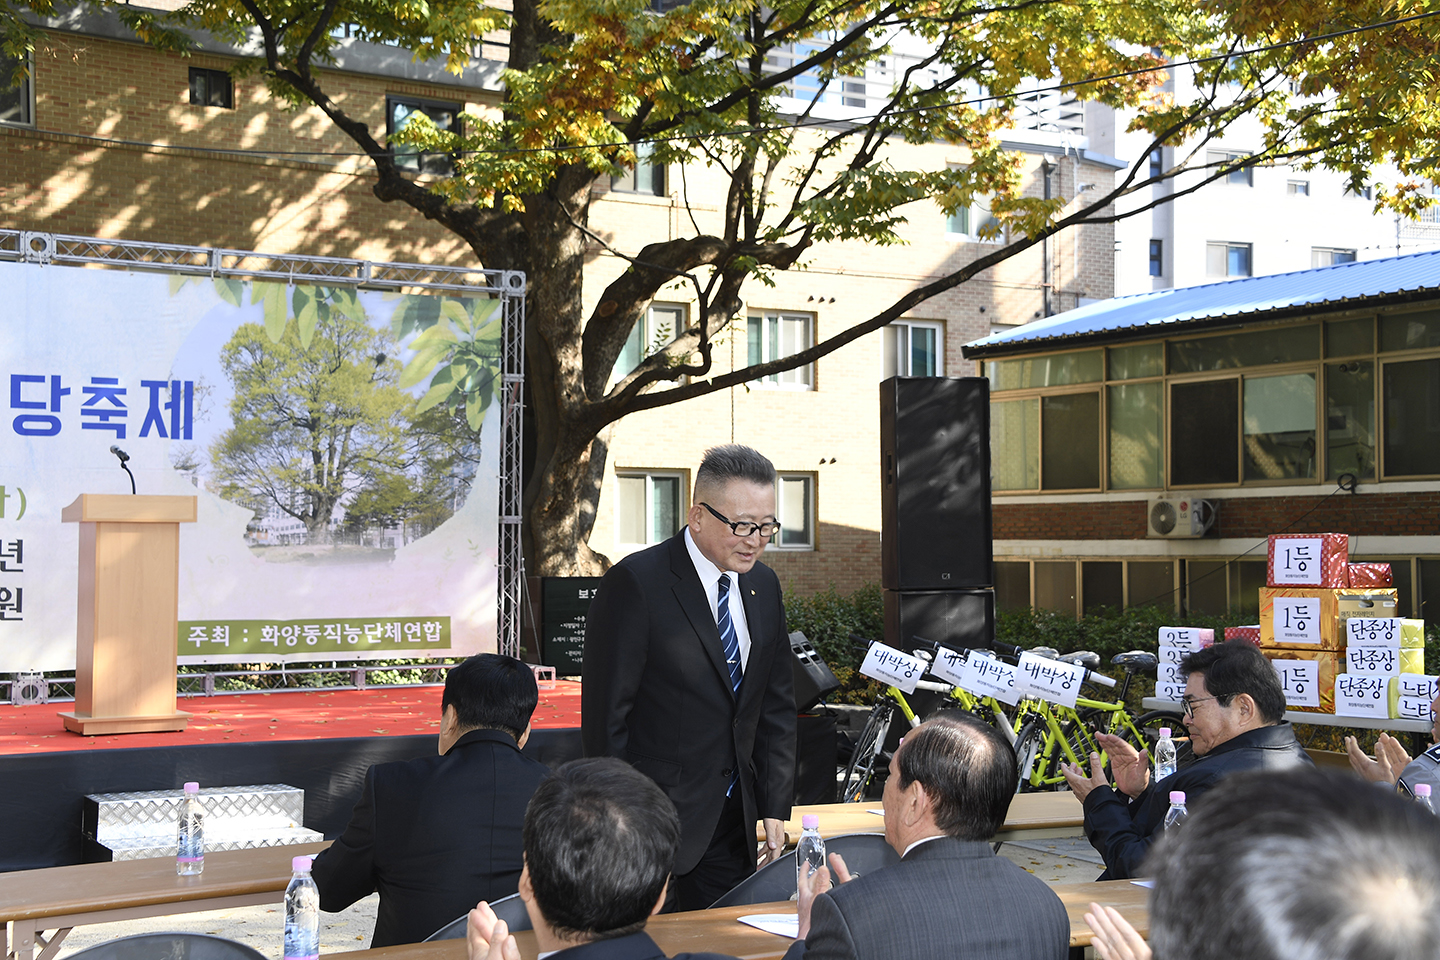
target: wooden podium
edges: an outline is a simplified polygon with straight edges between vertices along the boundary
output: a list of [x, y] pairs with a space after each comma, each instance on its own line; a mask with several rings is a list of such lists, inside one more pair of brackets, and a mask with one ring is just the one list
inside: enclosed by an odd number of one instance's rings
[[59, 713], [67, 730], [87, 735], [184, 730], [191, 714], [176, 710], [179, 523], [196, 521], [196, 496], [83, 495], [62, 510], [62, 521], [80, 524], [75, 710]]

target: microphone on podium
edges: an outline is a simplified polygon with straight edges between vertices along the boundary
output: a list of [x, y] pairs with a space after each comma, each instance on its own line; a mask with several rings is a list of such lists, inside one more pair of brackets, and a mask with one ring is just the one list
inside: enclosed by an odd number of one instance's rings
[[132, 495], [136, 494], [136, 488], [134, 476], [127, 464], [131, 456], [116, 445], [110, 445], [110, 452], [116, 456], [120, 461], [120, 465], [129, 477], [132, 490]]

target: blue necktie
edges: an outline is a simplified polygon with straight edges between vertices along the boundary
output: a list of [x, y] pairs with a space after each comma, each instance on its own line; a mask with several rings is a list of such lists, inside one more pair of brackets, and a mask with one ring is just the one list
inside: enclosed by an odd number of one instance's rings
[[729, 602], [730, 582], [728, 574], [723, 572], [718, 584], [717, 622], [727, 663], [733, 693], [737, 696], [743, 677], [740, 651], [737, 634], [732, 619]]
[[[732, 690], [737, 700], [739, 690], [743, 677], [739, 644], [729, 605], [730, 582], [728, 573], [722, 573], [718, 585], [717, 622], [728, 667]], [[726, 796], [730, 798], [738, 781], [738, 763], [727, 788]]]

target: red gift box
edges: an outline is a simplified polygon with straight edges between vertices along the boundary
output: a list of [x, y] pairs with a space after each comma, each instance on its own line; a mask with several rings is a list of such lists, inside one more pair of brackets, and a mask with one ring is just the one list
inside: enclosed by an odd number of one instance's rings
[[1255, 646], [1260, 646], [1260, 626], [1258, 624], [1224, 628], [1224, 640], [1228, 642], [1238, 640], [1243, 640]]
[[1336, 533], [1286, 534], [1272, 535], [1268, 538], [1267, 553], [1267, 587], [1309, 587], [1342, 588], [1349, 586], [1348, 535]]
[[1371, 562], [1373, 563], [1347, 563], [1349, 582], [1349, 586], [1356, 587], [1393, 587], [1393, 575], [1391, 564], [1385, 563]]

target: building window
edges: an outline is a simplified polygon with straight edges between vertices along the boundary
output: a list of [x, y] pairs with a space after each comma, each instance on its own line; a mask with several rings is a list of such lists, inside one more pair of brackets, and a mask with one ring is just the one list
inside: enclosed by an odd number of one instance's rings
[[[986, 239], [992, 242], [999, 242], [1000, 237], [982, 237], [982, 232], [993, 226], [996, 222], [990, 208], [990, 199], [986, 198], [973, 198], [970, 205], [958, 208], [946, 217], [946, 230], [947, 236], [972, 240]], [[955, 166], [951, 169], [963, 169]]]
[[777, 511], [781, 529], [770, 539], [771, 548], [809, 550], [814, 548], [815, 511], [814, 506], [815, 477], [809, 474], [789, 474], [779, 473], [777, 477]]
[[895, 376], [914, 377], [932, 377], [944, 375], [943, 351], [944, 329], [940, 323], [918, 321], [897, 322], [883, 328], [883, 379]]
[[[1226, 151], [1207, 151], [1207, 164], [1214, 168], [1227, 167], [1233, 164], [1240, 163], [1247, 159], [1248, 155], [1244, 152]], [[1233, 168], [1219, 178], [1221, 182], [1237, 186], [1253, 186], [1253, 168], [1249, 166]]]
[[1252, 275], [1252, 245], [1247, 243], [1207, 242], [1207, 276], [1218, 276], [1245, 277]]
[[[387, 135], [392, 137], [406, 126], [417, 115], [427, 116], [438, 130], [460, 133], [460, 104], [435, 102], [411, 98], [391, 96], [387, 98]], [[403, 170], [431, 176], [449, 176], [454, 173], [453, 158], [449, 154], [426, 152], [413, 145], [391, 142], [390, 149], [397, 167]]]
[[1373, 199], [1373, 189], [1371, 185], [1365, 185], [1357, 189], [1353, 189], [1347, 185], [1343, 191], [1343, 197], [1361, 199], [1369, 201]]
[[1321, 247], [1312, 247], [1312, 267], [1317, 268], [1330, 266], [1341, 263], [1350, 263], [1356, 261], [1356, 250], [1352, 249]]
[[654, 148], [653, 144], [641, 142], [634, 145], [636, 160], [634, 167], [611, 179], [611, 189], [615, 191], [660, 196], [665, 196], [665, 166], [652, 162]]
[[21, 70], [22, 64], [19, 59], [0, 56], [0, 123], [30, 126], [34, 124], [33, 63], [25, 63], [24, 77], [17, 86], [15, 82], [17, 71]]
[[648, 307], [644, 316], [634, 325], [618, 358], [611, 379], [618, 380], [633, 371], [644, 359], [672, 342], [686, 326], [688, 308], [685, 304], [654, 302]]
[[233, 109], [233, 88], [231, 76], [226, 71], [191, 67], [189, 71], [189, 104], [218, 108]]
[[1296, 180], [1292, 179], [1287, 181], [1287, 195], [1296, 196], [1310, 196], [1310, 184], [1308, 180]]
[[684, 478], [682, 474], [650, 472], [636, 473], [617, 473], [617, 543], [624, 545], [644, 545], [662, 542], [677, 533], [684, 522], [683, 504]]
[[1163, 159], [1162, 148], [1157, 148], [1149, 154], [1149, 161], [1148, 174], [1150, 178], [1157, 178], [1163, 175]]
[[1163, 277], [1163, 239], [1150, 239], [1149, 244], [1149, 275], [1155, 277]]
[[[813, 345], [813, 316], [802, 314], [767, 313], [748, 317], [747, 328], [748, 365], [755, 365], [787, 357], [807, 349]], [[813, 363], [757, 379], [756, 384], [795, 389], [813, 389]]]
[[1383, 370], [1384, 390], [1384, 421], [1383, 469], [1387, 477], [1412, 476], [1428, 476], [1440, 474], [1440, 392], [1440, 358], [1386, 363]]

